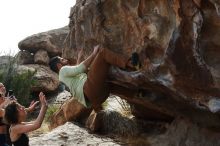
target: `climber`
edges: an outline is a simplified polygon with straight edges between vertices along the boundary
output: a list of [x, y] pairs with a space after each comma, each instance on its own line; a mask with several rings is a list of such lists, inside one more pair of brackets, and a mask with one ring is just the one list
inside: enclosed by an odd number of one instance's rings
[[[129, 59], [122, 55], [117, 54], [108, 49], [104, 48], [99, 48], [99, 46], [95, 46], [93, 51], [91, 55], [85, 60], [78, 64], [74, 66], [68, 65], [68, 60], [65, 59], [58, 56], [52, 58], [49, 64], [51, 69], [59, 74], [59, 80], [69, 87], [70, 91], [75, 98], [82, 104], [86, 107], [91, 107], [97, 112], [102, 110], [101, 104], [106, 100], [109, 95], [109, 88], [106, 80], [109, 68], [112, 65], [122, 68], [134, 68], [133, 64]], [[78, 56], [79, 59], [82, 56]], [[78, 54], [81, 55], [81, 53]]]

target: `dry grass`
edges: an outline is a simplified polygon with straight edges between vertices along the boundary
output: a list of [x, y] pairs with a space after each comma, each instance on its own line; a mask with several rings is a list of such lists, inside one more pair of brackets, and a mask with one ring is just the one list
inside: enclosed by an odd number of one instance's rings
[[[38, 136], [42, 134], [48, 133], [50, 131], [49, 126], [50, 117], [51, 117], [54, 112], [56, 112], [59, 107], [59, 105], [50, 104], [45, 116], [44, 120], [40, 128], [34, 131], [30, 132], [29, 133], [29, 137], [34, 137]], [[38, 113], [34, 113], [31, 117], [29, 117], [28, 121], [30, 121], [35, 120]]]
[[49, 131], [48, 125], [49, 126], [47, 122], [43, 122], [42, 126], [38, 129], [34, 131], [28, 133], [29, 137], [34, 137], [38, 136], [42, 134], [48, 133]]
[[120, 113], [124, 116], [128, 117], [132, 117], [131, 109], [129, 104], [128, 104], [126, 100], [120, 98], [120, 97], [113, 95], [111, 96], [107, 99], [103, 105], [104, 107], [104, 109], [110, 109], [116, 111]]

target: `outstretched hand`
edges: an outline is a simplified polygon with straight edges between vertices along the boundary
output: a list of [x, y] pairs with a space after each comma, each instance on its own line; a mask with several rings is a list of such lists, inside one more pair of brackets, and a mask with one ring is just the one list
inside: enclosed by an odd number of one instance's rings
[[33, 110], [37, 107], [35, 106], [40, 102], [38, 101], [32, 101], [29, 106], [27, 110], [29, 111], [27, 112], [30, 112], [35, 111]]
[[47, 106], [48, 105], [44, 94], [45, 93], [41, 92], [39, 94], [39, 99], [41, 103], [42, 106]]
[[99, 45], [95, 45], [97, 46], [94, 46], [94, 50], [93, 51], [89, 56], [87, 59], [82, 62], [86, 68], [87, 69], [88, 69], [95, 58], [99, 51], [100, 50]]
[[95, 54], [95, 55], [99, 52], [100, 46], [101, 45], [98, 45], [94, 46], [93, 54]]

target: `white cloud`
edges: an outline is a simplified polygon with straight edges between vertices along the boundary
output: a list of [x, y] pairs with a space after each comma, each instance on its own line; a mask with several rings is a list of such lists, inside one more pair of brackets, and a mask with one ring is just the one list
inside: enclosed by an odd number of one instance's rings
[[18, 52], [19, 50], [17, 46], [19, 41], [33, 34], [34, 34], [62, 27], [68, 24], [69, 20], [68, 16], [70, 12], [70, 8], [75, 5], [75, 0], [2, 0], [0, 3], [0, 20], [1, 18], [0, 25], [0, 53]]

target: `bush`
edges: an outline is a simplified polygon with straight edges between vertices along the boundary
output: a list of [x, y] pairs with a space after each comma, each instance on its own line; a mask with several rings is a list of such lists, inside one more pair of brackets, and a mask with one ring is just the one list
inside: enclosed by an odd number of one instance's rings
[[32, 98], [31, 94], [31, 90], [32, 86], [36, 85], [37, 83], [33, 78], [33, 77], [36, 72], [35, 70], [35, 72], [27, 71], [27, 72], [20, 74], [16, 74], [13, 76], [11, 81], [10, 84], [11, 89], [14, 91], [14, 95], [15, 95], [19, 103], [21, 103], [21, 104], [26, 106], [29, 105], [30, 102]]
[[52, 121], [50, 120], [52, 115], [60, 108], [60, 105], [54, 104], [53, 104], [49, 106], [46, 113], [45, 117], [45, 121], [48, 122]]
[[125, 100], [120, 98], [121, 97], [114, 96], [114, 97], [119, 105], [120, 105], [121, 110], [119, 111], [124, 115], [128, 116], [133, 115], [131, 113], [131, 109], [130, 104], [127, 104], [129, 103]]
[[15, 92], [13, 93], [18, 100], [18, 102], [25, 106], [29, 105], [30, 102], [32, 98], [31, 93], [31, 87], [37, 84], [37, 81], [33, 79], [33, 77], [36, 72], [29, 71], [19, 74], [16, 72], [17, 66], [15, 63], [15, 60], [17, 59], [9, 57], [8, 63], [7, 63], [6, 67], [1, 68], [0, 71], [0, 82], [2, 82], [5, 86], [7, 90], [12, 90]]
[[5, 63], [2, 67], [1, 65], [0, 71], [1, 69], [0, 81], [3, 82], [7, 90], [8, 89], [10, 88], [10, 83], [12, 79], [11, 77], [13, 76], [14, 70], [15, 59], [12, 57], [7, 57], [7, 61], [5, 61]]

